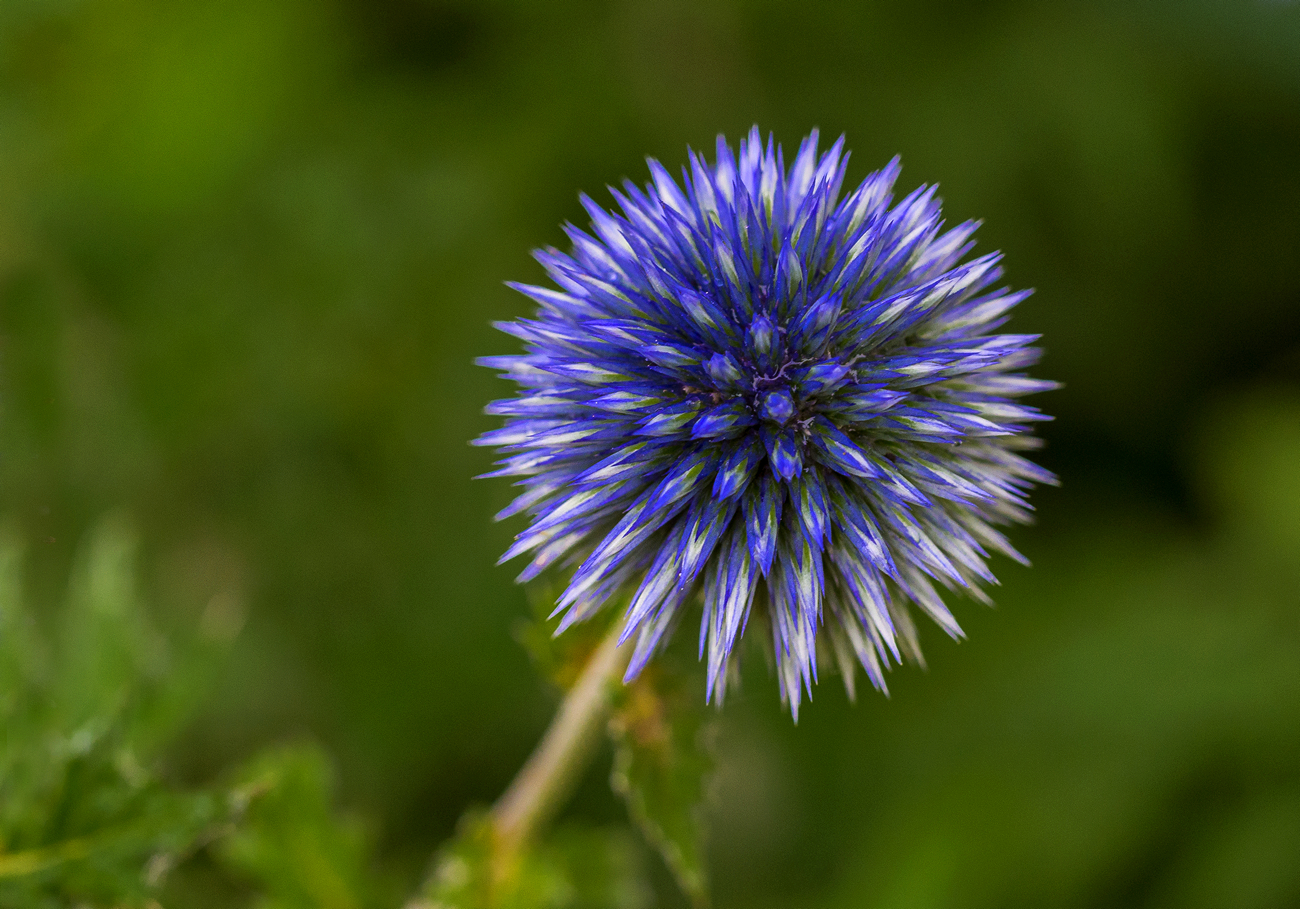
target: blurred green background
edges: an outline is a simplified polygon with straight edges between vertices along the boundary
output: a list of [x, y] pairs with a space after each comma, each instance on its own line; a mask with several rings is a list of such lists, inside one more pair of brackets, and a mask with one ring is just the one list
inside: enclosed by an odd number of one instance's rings
[[[852, 181], [901, 153], [906, 188], [939, 180], [949, 220], [984, 217], [981, 249], [1003, 248], [1013, 284], [1037, 287], [1012, 330], [1044, 333], [1049, 356], [1037, 372], [1067, 385], [1036, 403], [1056, 415], [1042, 459], [1065, 483], [1035, 496], [1041, 523], [1013, 534], [1035, 568], [999, 563], [998, 610], [958, 603], [966, 644], [925, 628], [929, 670], [896, 670], [889, 699], [869, 694], [852, 706], [832, 676], [793, 727], [757, 654], [723, 716], [711, 846], [718, 907], [1300, 907], [1300, 6], [1285, 2], [1026, 3], [448, 2], [441, 0], [3, 0], [0, 17], [0, 507], [26, 534], [35, 599], [57, 602], [80, 539], [105, 512], [129, 513], [142, 535], [145, 585], [164, 625], [191, 626], [214, 597], [243, 604], [248, 622], [208, 708], [170, 758], [176, 776], [199, 781], [269, 742], [318, 740], [336, 757], [343, 804], [371, 825], [384, 867], [412, 883], [467, 804], [493, 800], [526, 756], [555, 706], [511, 632], [527, 611], [524, 593], [494, 561], [518, 528], [489, 521], [511, 496], [504, 481], [470, 482], [491, 456], [464, 443], [493, 423], [480, 408], [510, 390], [470, 358], [515, 348], [487, 325], [530, 308], [501, 282], [541, 279], [529, 249], [563, 242], [562, 221], [585, 222], [576, 192], [645, 176], [644, 154], [670, 164], [756, 122], [790, 149], [811, 126], [849, 139]], [[572, 805], [573, 816], [619, 820], [603, 757]], [[679, 901], [661, 870], [663, 905]]]

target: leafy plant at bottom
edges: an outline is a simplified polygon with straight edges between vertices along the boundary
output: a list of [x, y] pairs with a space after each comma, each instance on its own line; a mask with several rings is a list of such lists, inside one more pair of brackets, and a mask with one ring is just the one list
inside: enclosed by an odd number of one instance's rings
[[23, 549], [13, 528], [0, 528], [0, 905], [22, 909], [83, 903], [119, 906], [144, 906], [177, 861], [215, 835], [232, 817], [232, 804], [218, 792], [178, 792], [164, 783], [155, 768], [158, 746], [175, 733], [198, 698], [213, 658], [225, 641], [196, 640], [185, 655], [185, 672], [168, 672], [175, 655], [148, 622], [131, 580], [136, 538], [123, 522], [111, 519], [98, 525], [78, 559], [56, 631], [47, 642], [23, 603], [20, 576]]
[[[0, 907], [7, 909], [61, 909], [68, 906], [156, 909], [165, 897], [166, 905], [209, 904], [212, 887], [265, 909], [363, 909], [384, 904], [375, 878], [368, 872], [365, 838], [331, 809], [332, 781], [327, 758], [309, 745], [273, 750], [232, 771], [226, 784], [187, 792], [168, 784], [159, 768], [163, 748], [172, 742], [202, 698], [239, 623], [227, 617], [202, 623], [193, 641], [167, 642], [149, 621], [133, 583], [136, 538], [124, 521], [108, 518], [92, 531], [78, 558], [63, 606], [52, 618], [53, 633], [44, 635], [23, 600], [20, 572], [24, 552], [14, 528], [0, 524]], [[217, 878], [196, 887], [187, 877], [198, 853]]]

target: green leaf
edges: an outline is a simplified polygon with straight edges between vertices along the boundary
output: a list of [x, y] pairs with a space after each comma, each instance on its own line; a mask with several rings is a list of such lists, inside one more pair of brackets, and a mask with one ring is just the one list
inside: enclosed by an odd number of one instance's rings
[[440, 850], [424, 899], [413, 904], [409, 909], [646, 909], [650, 904], [650, 891], [635, 842], [626, 830], [566, 826], [558, 829], [517, 857], [505, 868], [498, 866], [489, 815], [476, 811], [463, 817], [456, 837]]
[[359, 825], [338, 815], [333, 808], [333, 773], [326, 757], [316, 747], [300, 746], [276, 750], [259, 756], [238, 773], [233, 797], [245, 811], [237, 829], [218, 843], [218, 853], [225, 866], [252, 882], [264, 893], [258, 905], [266, 909], [362, 909], [380, 904], [377, 885], [368, 871], [368, 841]]
[[107, 898], [132, 904], [146, 900], [179, 857], [212, 832], [228, 815], [223, 800], [211, 793], [173, 793], [154, 785], [128, 799], [115, 799], [105, 786], [83, 788], [107, 803], [119, 802], [116, 821], [26, 848], [0, 854], [0, 905], [18, 905], [44, 894]]
[[685, 893], [696, 907], [708, 906], [709, 894], [705, 855], [705, 825], [703, 803], [707, 781], [713, 765], [709, 741], [709, 716], [698, 686], [687, 684], [694, 676], [683, 666], [675, 666], [667, 654], [621, 692], [609, 727], [616, 749], [611, 785], [626, 800], [631, 817], [650, 843], [659, 851]]
[[154, 729], [158, 736], [142, 737], [157, 704], [171, 697], [178, 684], [165, 674], [161, 641], [151, 628], [133, 583], [134, 536], [122, 521], [100, 522], [79, 554], [67, 601], [57, 615], [59, 635], [47, 646], [24, 606], [20, 572], [23, 551], [17, 531], [7, 525], [0, 529], [0, 907], [80, 905], [144, 906], [155, 894], [174, 864], [213, 836], [229, 818], [229, 802], [213, 792], [177, 792], [159, 777], [143, 741], [173, 734], [186, 714], [171, 710], [166, 727]]

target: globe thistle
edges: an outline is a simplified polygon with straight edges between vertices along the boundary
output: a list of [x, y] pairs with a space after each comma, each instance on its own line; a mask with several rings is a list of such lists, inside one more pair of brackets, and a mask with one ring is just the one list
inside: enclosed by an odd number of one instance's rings
[[710, 698], [725, 694], [728, 662], [754, 608], [766, 613], [782, 697], [797, 717], [800, 695], [816, 681], [818, 633], [824, 630], [851, 692], [854, 657], [879, 690], [890, 662], [920, 658], [910, 603], [955, 637], [963, 634], [935, 586], [988, 601], [980, 585], [997, 582], [984, 561], [992, 551], [1025, 561], [994, 526], [1029, 520], [1028, 489], [1055, 478], [1016, 452], [1035, 447], [1029, 426], [1048, 417], [1017, 399], [1056, 386], [1021, 372], [1040, 358], [1033, 335], [996, 333], [1028, 291], [991, 290], [1002, 274], [998, 252], [962, 262], [973, 247], [974, 221], [944, 231], [934, 187], [923, 186], [891, 206], [897, 158], [840, 199], [847, 158], [842, 138], [820, 157], [814, 130], [787, 171], [781, 150], [754, 129], [735, 154], [720, 135], [713, 166], [692, 151], [680, 184], [653, 158], [645, 191], [628, 181], [612, 194], [621, 213], [610, 213], [582, 195], [592, 231], [566, 225], [572, 252], [547, 248], [535, 254], [558, 288], [511, 284], [539, 305], [534, 318], [495, 324], [525, 344], [526, 353], [480, 359], [522, 386], [518, 396], [488, 405], [506, 424], [476, 440], [506, 454], [489, 476], [516, 476], [524, 492], [497, 518], [526, 513], [531, 522], [501, 559], [530, 555], [521, 582], [556, 564], [576, 567], [558, 603], [559, 631], [590, 617], [622, 590], [631, 593], [622, 637], [637, 639], [626, 677], [638, 674], [684, 614], [701, 603], [699, 646]]

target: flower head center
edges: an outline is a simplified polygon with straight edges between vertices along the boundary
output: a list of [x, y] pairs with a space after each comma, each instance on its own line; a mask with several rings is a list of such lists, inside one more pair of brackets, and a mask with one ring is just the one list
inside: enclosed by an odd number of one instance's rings
[[793, 418], [797, 410], [793, 397], [788, 387], [781, 385], [767, 390], [760, 393], [756, 401], [759, 418], [783, 426]]

